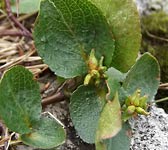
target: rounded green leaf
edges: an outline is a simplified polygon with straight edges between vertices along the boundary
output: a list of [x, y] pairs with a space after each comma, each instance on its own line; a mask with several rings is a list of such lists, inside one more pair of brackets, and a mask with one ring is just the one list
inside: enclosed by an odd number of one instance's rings
[[31, 130], [32, 125], [38, 121], [40, 117], [41, 109], [41, 99], [39, 86], [37, 82], [33, 79], [33, 74], [28, 70], [21, 66], [16, 66], [7, 71], [3, 76], [0, 83], [0, 115], [9, 129], [16, 132], [23, 134], [24, 133], [29, 133]]
[[17, 10], [19, 14], [24, 14], [31, 13], [35, 12], [39, 10], [40, 2], [42, 0], [19, 0], [18, 6], [16, 1], [18, 0], [11, 0], [12, 4], [11, 2], [12, 6], [11, 5], [12, 12], [18, 13], [17, 12]]
[[90, 53], [91, 49], [95, 49], [96, 54], [96, 58], [100, 59], [101, 55], [105, 57], [105, 65], [109, 66], [111, 64], [114, 47], [114, 42], [113, 37], [108, 24], [105, 18], [99, 10], [91, 3], [86, 0], [43, 0], [41, 3], [40, 10], [38, 18], [36, 22], [34, 33], [35, 44], [39, 54], [49, 66], [57, 75], [66, 78], [70, 78], [87, 73], [87, 65], [86, 63], [87, 57]]
[[148, 99], [149, 101], [153, 99], [157, 91], [159, 85], [160, 73], [159, 65], [157, 61], [151, 54], [147, 53], [146, 53], [139, 58], [136, 63], [131, 69], [128, 73], [125, 80], [123, 84], [123, 87], [127, 93], [131, 95], [138, 89], [142, 90], [141, 91], [141, 96], [148, 95]]
[[122, 128], [120, 132], [114, 137], [110, 139], [106, 140], [105, 141], [106, 146], [106, 150], [130, 150], [130, 136], [129, 138], [131, 130], [129, 125], [128, 123], [124, 123]]
[[125, 78], [125, 74], [122, 73], [116, 69], [112, 67], [110, 68], [106, 71], [106, 75], [108, 76], [108, 80], [107, 78], [106, 83], [108, 88], [108, 92], [106, 98], [108, 100], [112, 100], [114, 98], [115, 94], [119, 89], [121, 87], [120, 82], [122, 82]]
[[118, 97], [118, 93], [117, 93], [112, 101], [108, 101], [105, 105], [100, 115], [99, 124], [97, 132], [97, 140], [99, 140], [111, 138], [113, 137], [121, 130], [122, 126], [121, 113], [121, 109]]
[[95, 87], [87, 86], [80, 86], [73, 94], [70, 100], [70, 114], [71, 118], [76, 130], [77, 130], [78, 134], [85, 142], [90, 143], [94, 143], [95, 141], [97, 128], [100, 115], [102, 108], [102, 104], [104, 101], [104, 100], [99, 94]]
[[51, 148], [61, 145], [65, 140], [65, 132], [61, 125], [56, 122], [55, 120], [47, 118], [42, 118], [33, 128], [32, 132], [28, 134], [24, 134], [20, 137], [22, 142], [28, 145], [38, 148], [48, 149]]
[[114, 54], [112, 62], [112, 66], [123, 72], [127, 72], [130, 68], [135, 62], [138, 52], [140, 48], [141, 40], [140, 21], [136, 6], [132, 0], [88, 0], [90, 1], [94, 4], [102, 11], [108, 22], [112, 30], [116, 42], [115, 44], [116, 48]]

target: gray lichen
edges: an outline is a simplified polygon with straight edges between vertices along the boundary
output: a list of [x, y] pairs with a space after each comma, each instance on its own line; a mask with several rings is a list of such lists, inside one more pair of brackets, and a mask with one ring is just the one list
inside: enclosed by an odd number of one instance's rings
[[139, 11], [141, 15], [148, 15], [154, 12], [160, 11], [164, 11], [164, 12], [168, 13], [168, 0], [134, 0], [136, 3]]
[[133, 150], [168, 150], [168, 114], [165, 113], [163, 109], [159, 108], [155, 107], [157, 106], [152, 106], [150, 110], [150, 115], [146, 117], [147, 116], [140, 116], [135, 120], [130, 120], [130, 122], [132, 129], [133, 134], [132, 137], [131, 141], [131, 145], [130, 149]]

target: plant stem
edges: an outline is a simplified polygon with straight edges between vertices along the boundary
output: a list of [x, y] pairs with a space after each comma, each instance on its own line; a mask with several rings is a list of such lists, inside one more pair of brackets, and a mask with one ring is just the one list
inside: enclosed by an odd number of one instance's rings
[[163, 98], [158, 100], [153, 101], [152, 103], [158, 103], [166, 101], [168, 101], [168, 97]]
[[27, 38], [27, 33], [20, 31], [4, 30], [0, 32], [0, 37], [7, 36], [26, 36]]
[[49, 97], [42, 99], [42, 103], [41, 101], [42, 107], [48, 106], [47, 105], [63, 101], [70, 97], [71, 94], [69, 94], [77, 88], [77, 87], [81, 82], [81, 78], [77, 78], [69, 80], [68, 80], [64, 82], [60, 88], [58, 89], [57, 93]]
[[5, 0], [5, 5], [7, 13], [7, 14], [10, 19], [16, 26], [20, 28], [23, 33], [23, 35], [28, 37], [32, 39], [33, 39], [32, 34], [18, 21], [13, 14], [11, 10], [10, 1], [11, 0]]
[[64, 93], [60, 91], [60, 92], [57, 93], [49, 97], [43, 99], [42, 101], [42, 105], [43, 107], [50, 104], [58, 102], [65, 100], [66, 96], [65, 94], [64, 96]]

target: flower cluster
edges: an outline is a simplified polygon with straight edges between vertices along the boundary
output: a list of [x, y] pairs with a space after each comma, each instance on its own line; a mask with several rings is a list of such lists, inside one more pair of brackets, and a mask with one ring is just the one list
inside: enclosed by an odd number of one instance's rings
[[94, 83], [95, 85], [99, 85], [101, 80], [102, 79], [106, 79], [107, 77], [105, 73], [105, 72], [107, 69], [107, 67], [103, 66], [103, 63], [104, 57], [102, 56], [99, 62], [95, 56], [95, 51], [96, 50], [92, 49], [87, 62], [88, 68], [88, 73], [85, 78], [84, 81], [84, 85], [88, 85], [90, 83]]
[[133, 95], [127, 97], [126, 101], [125, 99], [125, 103], [122, 107], [123, 114], [122, 117], [124, 121], [127, 121], [130, 117], [135, 116], [138, 114], [143, 115], [149, 115], [150, 113], [146, 111], [147, 109], [147, 97], [146, 95], [141, 97], [140, 95], [141, 93], [141, 89], [140, 91], [139, 89], [134, 92], [136, 93], [133, 93]]

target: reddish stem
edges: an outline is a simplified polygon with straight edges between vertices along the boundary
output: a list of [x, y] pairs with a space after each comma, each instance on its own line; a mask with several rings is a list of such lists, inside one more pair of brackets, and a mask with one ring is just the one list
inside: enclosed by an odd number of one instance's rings
[[23, 31], [22, 35], [26, 36], [32, 39], [33, 39], [32, 34], [19, 22], [13, 14], [11, 9], [10, 0], [5, 0], [6, 11], [9, 18], [15, 25], [16, 26], [21, 29], [22, 33]]
[[42, 101], [42, 105], [43, 107], [50, 104], [58, 102], [65, 100], [65, 98], [67, 98], [64, 93], [60, 91], [60, 92], [57, 93], [49, 97], [43, 99]]
[[25, 36], [28, 37], [26, 36], [31, 37], [28, 35], [24, 33], [26, 32], [19, 31], [5, 30], [1, 31], [0, 32], [0, 37], [7, 36]]

